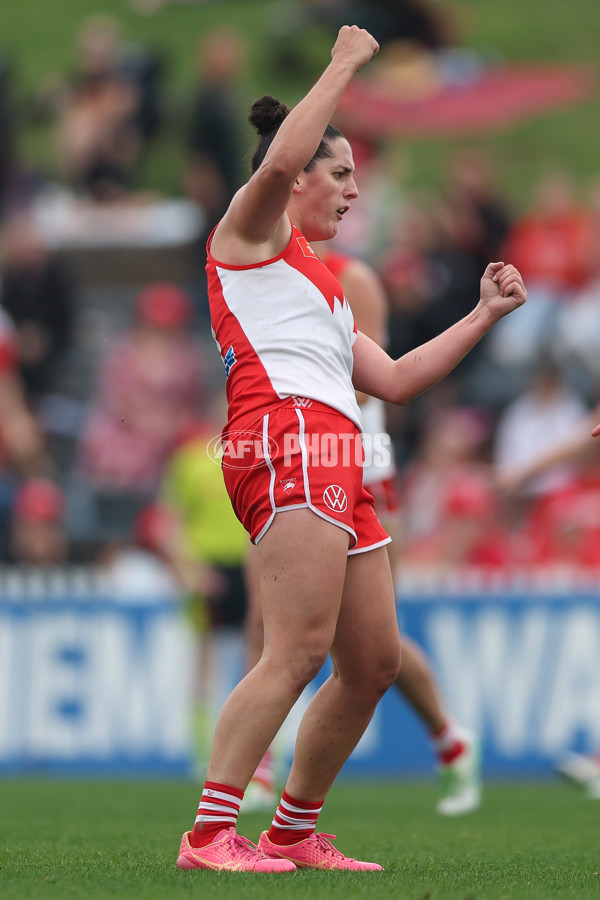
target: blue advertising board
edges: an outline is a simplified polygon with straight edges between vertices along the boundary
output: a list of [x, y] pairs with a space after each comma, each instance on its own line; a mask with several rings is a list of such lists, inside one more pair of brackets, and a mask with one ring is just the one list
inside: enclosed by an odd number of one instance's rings
[[[600, 747], [600, 601], [596, 595], [510, 595], [483, 595], [464, 598], [450, 596], [405, 598], [400, 607], [400, 626], [428, 653], [448, 712], [459, 722], [475, 730], [482, 737], [484, 772], [490, 775], [529, 776], [551, 774], [553, 764], [566, 750], [591, 751]], [[370, 728], [376, 734], [364, 736], [375, 751], [361, 755], [359, 746], [346, 768], [347, 772], [420, 774], [431, 770], [433, 757], [424, 727], [398, 692], [393, 689], [382, 699]]]
[[0, 772], [79, 772], [186, 773], [190, 764], [190, 682], [191, 663], [187, 630], [171, 604], [128, 605], [97, 599], [71, 597], [64, 599], [0, 602]]
[[[201, 753], [192, 731], [198, 704], [198, 685], [193, 683], [193, 673], [199, 671], [198, 646], [173, 602], [131, 604], [74, 596], [0, 600], [0, 772], [130, 773], [141, 775], [189, 775]], [[447, 708], [457, 721], [480, 733], [484, 751], [484, 773], [489, 776], [541, 776], [551, 774], [553, 762], [567, 749], [587, 751], [600, 747], [600, 596], [594, 592], [430, 592], [404, 596], [398, 610], [401, 628], [426, 650]], [[370, 726], [343, 771], [346, 775], [418, 776], [431, 774], [434, 759], [424, 726], [394, 688], [381, 701]], [[243, 673], [244, 650], [240, 634], [223, 634], [204, 650], [203, 712], [210, 731], [224, 698]], [[286, 762], [302, 712], [330, 670], [328, 664], [302, 696], [283, 727], [276, 746]]]

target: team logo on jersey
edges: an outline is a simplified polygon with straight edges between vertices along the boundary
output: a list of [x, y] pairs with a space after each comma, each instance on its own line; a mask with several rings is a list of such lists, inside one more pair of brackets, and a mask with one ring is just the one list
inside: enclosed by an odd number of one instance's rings
[[296, 484], [296, 478], [291, 478], [287, 479], [280, 480], [280, 484], [285, 494], [290, 494], [294, 488]]
[[233, 366], [237, 361], [232, 344], [225, 354], [221, 357], [224, 365], [226, 376], [228, 377]]
[[311, 399], [306, 398], [302, 397], [294, 396], [292, 398], [294, 407], [307, 408], [311, 407], [313, 402]]
[[324, 490], [323, 497], [326, 506], [334, 512], [338, 513], [342, 513], [346, 510], [348, 503], [347, 496], [345, 492], [339, 485], [331, 484]]
[[309, 243], [307, 239], [303, 236], [298, 236], [296, 239], [299, 246], [304, 256], [310, 258], [318, 258], [317, 255]]

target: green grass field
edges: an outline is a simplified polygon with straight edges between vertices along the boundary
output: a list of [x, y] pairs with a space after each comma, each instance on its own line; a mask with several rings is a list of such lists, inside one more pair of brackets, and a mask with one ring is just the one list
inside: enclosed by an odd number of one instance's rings
[[[221, 874], [203, 871], [179, 872], [175, 865], [181, 832], [191, 824], [200, 790], [199, 785], [177, 782], [91, 782], [17, 779], [0, 781], [0, 896], [5, 900], [19, 898], [146, 898], [150, 900], [200, 897], [215, 900], [264, 898], [276, 894], [279, 900], [350, 900], [363, 897], [372, 900], [550, 900], [557, 898], [600, 898], [600, 860], [597, 835], [600, 804], [556, 782], [533, 784], [498, 783], [486, 786], [484, 808], [470, 816], [451, 821], [435, 815], [436, 786], [398, 781], [353, 783], [342, 780], [334, 787], [320, 820], [320, 830], [336, 832], [341, 850], [358, 857], [380, 861], [386, 868], [384, 873], [326, 873], [302, 870], [286, 876]], [[270, 821], [270, 815], [242, 815], [239, 830], [255, 840]]]

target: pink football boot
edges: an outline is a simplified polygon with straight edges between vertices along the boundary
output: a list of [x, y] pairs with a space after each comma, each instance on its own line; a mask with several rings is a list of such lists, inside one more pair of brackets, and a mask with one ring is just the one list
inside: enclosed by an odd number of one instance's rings
[[295, 871], [294, 863], [286, 859], [276, 858], [266, 858], [252, 842], [236, 833], [234, 827], [222, 829], [217, 835], [214, 842], [208, 845], [198, 848], [191, 846], [189, 839], [191, 832], [185, 832], [182, 838], [177, 865], [179, 869], [201, 869], [271, 873]]
[[267, 832], [263, 832], [259, 840], [258, 847], [266, 857], [283, 859], [291, 861], [299, 868], [342, 870], [382, 871], [383, 867], [376, 863], [359, 861], [345, 856], [330, 843], [337, 837], [329, 834], [317, 833], [300, 842], [288, 845], [279, 845], [271, 842], [268, 837]]

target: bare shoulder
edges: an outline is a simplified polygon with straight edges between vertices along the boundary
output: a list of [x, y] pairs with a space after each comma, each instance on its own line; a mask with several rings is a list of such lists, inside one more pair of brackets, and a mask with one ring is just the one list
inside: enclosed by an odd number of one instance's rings
[[283, 252], [291, 236], [291, 224], [286, 214], [282, 217], [273, 230], [263, 238], [250, 236], [240, 221], [237, 208], [238, 204], [242, 199], [240, 195], [243, 187], [234, 198], [227, 212], [217, 226], [212, 237], [210, 245], [210, 252], [214, 259], [227, 265], [253, 265], [273, 258]]

